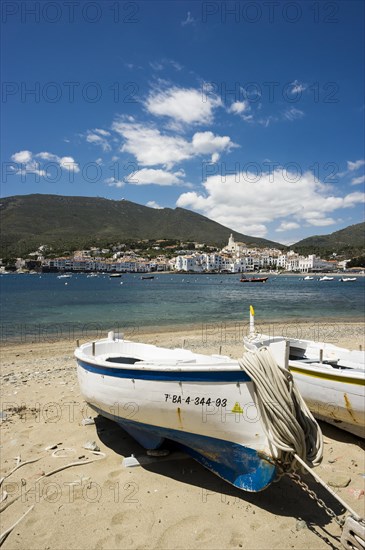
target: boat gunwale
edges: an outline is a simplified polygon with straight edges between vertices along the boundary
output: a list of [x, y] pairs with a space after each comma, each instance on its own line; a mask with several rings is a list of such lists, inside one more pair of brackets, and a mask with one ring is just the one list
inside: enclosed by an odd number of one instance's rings
[[[310, 362], [306, 362], [304, 358], [299, 357], [294, 359], [289, 358], [288, 366], [290, 371], [301, 375], [324, 379], [334, 382], [344, 383], [352, 385], [361, 386], [365, 385], [365, 369], [352, 367], [344, 367], [340, 365], [338, 367], [334, 367], [329, 364], [321, 363], [316, 359]], [[309, 344], [311, 348], [322, 349], [325, 351], [333, 352], [337, 351], [344, 352], [361, 352], [358, 350], [348, 350], [335, 345], [321, 342], [315, 342], [308, 340], [301, 339], [287, 338], [280, 336], [274, 336], [272, 337], [261, 334], [256, 335], [265, 340], [265, 347], [269, 348], [270, 344], [281, 341], [289, 341], [291, 346], [295, 347], [295, 343]], [[303, 347], [303, 350], [307, 349]]]
[[[208, 363], [202, 363], [196, 364], [180, 359], [169, 359], [165, 360], [156, 358], [155, 360], [141, 360], [133, 364], [114, 363], [103, 358], [107, 354], [93, 355], [88, 355], [82, 351], [87, 347], [91, 349], [92, 343], [86, 343], [75, 350], [74, 355], [79, 361], [98, 367], [103, 367], [107, 369], [114, 370], [152, 371], [167, 372], [200, 372], [204, 373], [211, 372], [241, 372], [245, 372], [239, 365], [238, 360], [230, 359], [227, 362], [227, 356], [221, 356], [223, 361], [219, 362], [219, 356], [211, 355], [206, 355], [217, 360], [216, 364]], [[141, 345], [140, 343], [124, 340], [119, 342]], [[106, 338], [95, 342], [105, 343], [112, 342]], [[160, 348], [172, 352], [175, 350], [169, 350], [169, 348]], [[133, 354], [133, 358], [138, 358], [138, 354]], [[132, 357], [130, 354], [125, 354], [125, 357]], [[156, 346], [150, 345], [156, 349], [160, 349]], [[194, 354], [193, 355], [201, 356], [204, 354]], [[141, 344], [148, 346], [150, 344]], [[120, 356], [124, 355], [121, 352]]]

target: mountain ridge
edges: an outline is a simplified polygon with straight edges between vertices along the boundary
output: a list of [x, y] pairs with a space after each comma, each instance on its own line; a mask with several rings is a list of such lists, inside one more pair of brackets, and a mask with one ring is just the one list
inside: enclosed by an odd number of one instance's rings
[[348, 255], [349, 257], [363, 254], [365, 250], [365, 222], [356, 223], [326, 235], [315, 235], [304, 239], [292, 245], [294, 251], [304, 254], [313, 253], [330, 255], [332, 253], [343, 255]]
[[2, 247], [1, 251], [15, 249], [19, 253], [29, 252], [41, 245], [47, 245], [59, 248], [83, 248], [91, 243], [98, 244], [147, 239], [174, 239], [184, 241], [195, 241], [218, 246], [226, 245], [231, 232], [237, 241], [242, 241], [251, 246], [285, 248], [282, 244], [262, 238], [245, 235], [224, 226], [198, 213], [181, 208], [156, 209], [122, 199], [118, 201], [100, 197], [67, 196], [43, 194], [31, 194], [6, 197], [0, 200]]
[[352, 257], [363, 254], [365, 250], [365, 222], [358, 223], [326, 235], [315, 235], [301, 240], [289, 247], [277, 242], [240, 233], [222, 225], [198, 213], [178, 207], [157, 209], [122, 199], [116, 200], [100, 197], [69, 196], [46, 194], [31, 194], [27, 195], [16, 195], [0, 199], [0, 208], [1, 218], [0, 225], [2, 240], [0, 250], [1, 255], [9, 253], [26, 254], [45, 244], [51, 246], [58, 250], [67, 250], [96, 245], [102, 246], [112, 242], [167, 239], [202, 242], [220, 247], [226, 245], [231, 232], [237, 241], [242, 241], [251, 246], [278, 248], [283, 250], [290, 248], [305, 255], [312, 253], [324, 256], [329, 256], [334, 253]]

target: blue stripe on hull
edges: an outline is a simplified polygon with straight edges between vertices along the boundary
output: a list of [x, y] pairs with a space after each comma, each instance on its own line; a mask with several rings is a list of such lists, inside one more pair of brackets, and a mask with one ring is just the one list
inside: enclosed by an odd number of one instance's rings
[[165, 381], [180, 381], [203, 382], [247, 382], [251, 380], [247, 373], [239, 370], [231, 371], [195, 371], [187, 369], [183, 371], [166, 371], [140, 370], [127, 368], [123, 368], [100, 366], [88, 363], [78, 360], [79, 366], [92, 373], [121, 378]]
[[143, 446], [147, 448], [158, 448], [166, 438], [178, 443], [184, 450], [205, 467], [237, 488], [251, 492], [257, 492], [266, 488], [274, 479], [276, 475], [276, 467], [270, 462], [260, 457], [256, 451], [245, 446], [211, 437], [147, 424], [124, 419], [110, 414], [90, 405], [95, 410], [102, 415], [115, 421]]

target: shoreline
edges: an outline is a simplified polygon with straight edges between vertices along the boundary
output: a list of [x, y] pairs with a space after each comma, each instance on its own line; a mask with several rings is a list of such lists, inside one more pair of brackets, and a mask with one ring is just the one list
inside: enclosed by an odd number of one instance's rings
[[[149, 326], [150, 325], [141, 326], [125, 327], [122, 333], [127, 340], [137, 341], [141, 340], [164, 347], [164, 341], [175, 347], [208, 347], [212, 345], [237, 352], [239, 348], [243, 349], [242, 338], [249, 333], [249, 321], [222, 321], [217, 323], [212, 322], [192, 324]], [[277, 320], [270, 322], [264, 321], [255, 323], [257, 331], [272, 336], [282, 336], [330, 343], [352, 349], [358, 349], [363, 344], [365, 331], [365, 321], [355, 320], [339, 320], [330, 318], [326, 319], [308, 319], [304, 321], [297, 319], [289, 320]], [[76, 346], [76, 341], [84, 342], [105, 338], [109, 330], [113, 330], [113, 326], [103, 329], [97, 327], [96, 332], [74, 331], [67, 336], [57, 337], [57, 333], [46, 333], [39, 331], [38, 335], [33, 334], [13, 335], [9, 338], [3, 338], [0, 343], [0, 350], [9, 350], [33, 345], [38, 347], [52, 345]]]
[[[36, 271], [32, 273], [23, 271], [5, 272], [0, 272], [0, 276], [5, 275], [58, 275], [62, 274], [83, 275], [93, 274], [102, 275], [120, 274], [121, 276], [126, 275], [136, 275], [140, 276], [145, 275], [153, 275], [157, 276], [162, 275], [182, 275], [186, 276], [190, 275], [195, 276], [202, 276], [206, 275], [211, 276], [256, 276], [260, 275], [277, 276], [285, 276], [304, 277], [308, 275], [315, 277], [320, 277], [325, 275], [330, 276], [348, 276], [365, 277], [365, 271], [363, 270], [360, 272], [348, 270], [344, 271], [339, 271], [299, 272], [301, 273], [293, 272], [250, 271], [242, 272], [225, 272], [205, 271], [201, 272], [187, 271], [160, 271], [138, 272], [117, 272], [113, 271], [109, 272], [93, 271], [59, 270], [61, 271]], [[354, 268], [358, 270], [362, 268]]]

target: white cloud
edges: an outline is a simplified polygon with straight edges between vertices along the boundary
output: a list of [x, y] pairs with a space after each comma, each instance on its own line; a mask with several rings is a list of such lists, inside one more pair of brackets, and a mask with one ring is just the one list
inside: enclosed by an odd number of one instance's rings
[[269, 126], [271, 123], [276, 122], [277, 122], [278, 118], [275, 116], [269, 115], [269, 116], [262, 118], [261, 118], [257, 120], [258, 124], [259, 124], [265, 127], [265, 128]]
[[299, 82], [298, 80], [295, 80], [290, 84], [292, 87], [289, 92], [290, 94], [295, 95], [299, 94], [304, 91], [307, 87], [308, 86], [304, 84]]
[[352, 207], [359, 203], [365, 202], [364, 201], [365, 193], [359, 192], [354, 192], [345, 196], [343, 200], [344, 200], [344, 206], [347, 207]]
[[56, 155], [48, 152], [41, 152], [34, 155], [36, 156], [39, 158], [40, 158], [49, 162], [56, 162], [58, 163], [60, 158]]
[[[191, 208], [224, 225], [244, 233], [250, 233], [257, 236], [265, 236], [268, 224], [275, 221], [280, 221], [282, 230], [288, 230], [283, 224], [293, 224], [303, 223], [321, 227], [335, 223], [333, 218], [328, 215], [337, 209], [355, 206], [365, 200], [365, 193], [354, 193], [344, 196], [333, 196], [331, 186], [319, 182], [311, 172], [306, 172], [298, 180], [298, 175], [277, 168], [272, 174], [264, 173], [260, 175], [248, 173], [229, 174], [223, 179], [218, 175], [209, 177], [204, 183], [205, 193], [189, 192], [181, 194], [177, 201], [177, 206]], [[290, 230], [295, 228], [291, 225]]]
[[248, 101], [236, 101], [232, 103], [228, 109], [228, 112], [239, 115], [250, 110], [250, 106]]
[[144, 185], [153, 184], [163, 186], [180, 185], [184, 182], [181, 178], [185, 175], [183, 171], [177, 171], [173, 173], [160, 169], [151, 169], [145, 168], [131, 174], [126, 180], [126, 183], [137, 185]]
[[11, 157], [11, 160], [17, 163], [24, 164], [29, 163], [32, 159], [32, 154], [31, 152], [27, 150], [23, 150], [13, 154]]
[[187, 13], [187, 18], [181, 22], [182, 27], [183, 26], [189, 25], [193, 25], [197, 22], [196, 21], [191, 15], [191, 13], [189, 10]]
[[203, 94], [201, 90], [190, 88], [183, 88], [173, 87], [167, 90], [162, 90], [151, 92], [144, 104], [146, 108], [152, 115], [169, 117], [175, 121], [184, 124], [209, 124], [213, 121], [214, 111], [216, 108], [222, 105], [220, 98], [213, 94]]
[[60, 157], [52, 153], [46, 152], [39, 152], [35, 156], [49, 162], [53, 162], [59, 164], [61, 168], [78, 173], [80, 170], [78, 165], [75, 161], [73, 157], [66, 156], [64, 157]]
[[11, 156], [11, 160], [17, 164], [17, 166], [10, 166], [11, 170], [18, 175], [25, 176], [31, 173], [43, 177], [47, 175], [46, 171], [41, 168], [39, 162], [34, 159], [32, 152], [28, 151], [21, 151], [16, 153]]
[[151, 166], [162, 165], [170, 167], [177, 163], [194, 157], [200, 155], [213, 155], [216, 160], [218, 155], [224, 151], [230, 151], [230, 149], [237, 146], [226, 136], [218, 136], [210, 132], [198, 132], [193, 135], [191, 142], [180, 136], [164, 134], [154, 127], [140, 124], [121, 121], [115, 121], [113, 124], [113, 130], [123, 137], [124, 141], [121, 151], [134, 155], [140, 165], [145, 166]]
[[304, 117], [304, 112], [299, 109], [292, 107], [291, 107], [284, 112], [283, 115], [284, 118], [290, 121], [296, 120]]
[[11, 160], [20, 166], [14, 167], [13, 165], [11, 168], [16, 174], [24, 176], [29, 173], [32, 173], [39, 176], [45, 176], [46, 172], [40, 168], [40, 164], [35, 160], [33, 159], [33, 155], [31, 151], [26, 150], [22, 150], [12, 155]]
[[184, 138], [161, 134], [157, 129], [136, 123], [114, 122], [113, 129], [124, 138], [125, 142], [120, 151], [129, 153], [135, 156], [139, 164], [145, 166], [164, 165], [169, 166], [187, 159], [191, 157], [191, 148], [189, 143]]
[[59, 162], [60, 166], [65, 169], [69, 171], [79, 172], [80, 170], [78, 165], [73, 158], [74, 157], [65, 157], [67, 156], [59, 158]]
[[276, 232], [280, 232], [287, 231], [299, 228], [300, 226], [298, 223], [294, 222], [281, 222], [280, 226], [276, 229]]
[[103, 151], [110, 151], [111, 147], [106, 138], [110, 136], [111, 135], [108, 131], [101, 129], [95, 128], [97, 129], [92, 130], [88, 130], [86, 136], [86, 142], [98, 145], [102, 147]]
[[42, 176], [46, 176], [47, 174], [46, 170], [42, 169], [36, 158], [40, 158], [44, 161], [57, 163], [62, 168], [68, 171], [72, 171], [76, 173], [80, 171], [79, 166], [72, 157], [60, 157], [52, 153], [46, 152], [41, 152], [34, 155], [29, 151], [25, 150], [14, 154], [11, 156], [11, 160], [21, 165], [17, 168], [13, 168], [17, 174], [24, 175], [28, 173], [33, 173]]
[[163, 58], [157, 61], [151, 61], [149, 64], [151, 68], [155, 71], [162, 71], [166, 68], [171, 68], [171, 67], [177, 71], [181, 71], [183, 68], [183, 66], [175, 60], [167, 58]]
[[353, 171], [357, 170], [363, 166], [365, 165], [365, 160], [361, 159], [353, 162], [351, 161], [347, 161], [347, 167], [349, 171]]
[[356, 185], [365, 183], [365, 175], [364, 175], [352, 179], [351, 182], [352, 185]]
[[154, 62], [150, 62], [149, 64], [154, 71], [162, 71], [164, 68], [164, 64], [162, 62], [156, 61], [152, 61]]
[[99, 134], [105, 137], [112, 135], [107, 131], [102, 129], [96, 128], [92, 131]]
[[164, 207], [160, 206], [157, 202], [153, 201], [148, 201], [146, 204], [146, 206], [151, 208], [158, 209], [164, 209]]
[[204, 132], [198, 132], [194, 134], [192, 141], [192, 146], [196, 153], [203, 154], [212, 154], [212, 162], [216, 162], [219, 158], [219, 154], [225, 150], [229, 151], [232, 147], [237, 147], [237, 145], [232, 142], [229, 136], [218, 136], [209, 131]]
[[306, 221], [310, 225], [321, 227], [332, 225], [336, 223], [334, 219], [333, 218], [323, 217], [323, 215], [321, 212], [317, 212], [315, 216], [316, 217], [308, 217]]
[[108, 177], [110, 178], [107, 178], [103, 181], [109, 186], [114, 186], [118, 188], [124, 187], [125, 183], [124, 181], [118, 180], [117, 179], [113, 177]]

